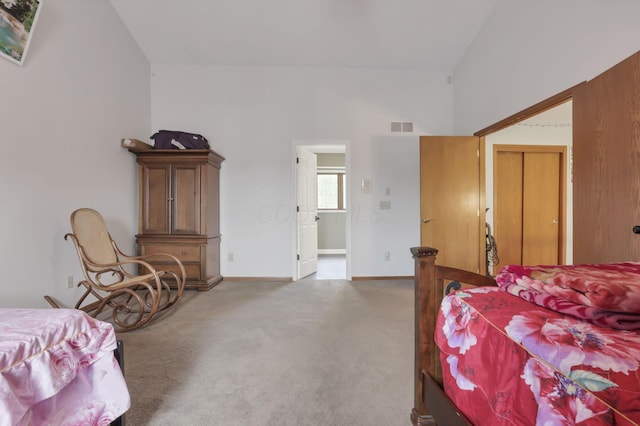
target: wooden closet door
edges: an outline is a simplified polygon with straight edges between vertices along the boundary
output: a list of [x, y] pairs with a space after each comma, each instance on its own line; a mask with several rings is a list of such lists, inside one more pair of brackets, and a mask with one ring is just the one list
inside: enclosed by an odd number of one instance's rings
[[551, 265], [563, 263], [559, 255], [559, 247], [562, 242], [560, 230], [561, 215], [560, 200], [560, 191], [561, 183], [560, 170], [561, 162], [559, 153], [524, 153], [524, 183], [522, 245], [522, 265], [537, 265], [544, 264]]
[[565, 187], [566, 175], [565, 169], [566, 147], [560, 146], [494, 145], [494, 234], [497, 244], [499, 263], [493, 273], [503, 266], [511, 264], [528, 265], [551, 264], [560, 264], [564, 262]]
[[523, 195], [524, 157], [522, 152], [510, 152], [498, 151], [494, 157], [494, 234], [497, 243], [499, 260], [498, 267], [513, 264], [521, 264], [522, 260], [523, 238], [523, 228], [522, 224], [523, 212]]
[[639, 52], [577, 88], [573, 94], [574, 163], [574, 263], [597, 263], [619, 261], [640, 261], [640, 235], [633, 234], [633, 227], [640, 224], [640, 56]]

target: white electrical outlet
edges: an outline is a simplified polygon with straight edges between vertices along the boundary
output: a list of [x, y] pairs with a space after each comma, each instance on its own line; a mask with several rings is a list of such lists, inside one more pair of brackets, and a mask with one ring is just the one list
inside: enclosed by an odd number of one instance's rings
[[67, 288], [71, 289], [72, 288], [74, 287], [74, 279], [73, 275], [69, 275], [67, 278]]
[[386, 251], [384, 257], [385, 261], [389, 261], [390, 259], [390, 251]]
[[230, 252], [228, 254], [228, 260], [229, 262], [233, 262], [234, 260], [234, 253]]

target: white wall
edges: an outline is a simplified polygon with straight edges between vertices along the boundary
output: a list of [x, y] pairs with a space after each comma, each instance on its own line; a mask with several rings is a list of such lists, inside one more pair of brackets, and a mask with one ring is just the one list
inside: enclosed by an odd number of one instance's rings
[[72, 243], [62, 239], [69, 230], [69, 215], [78, 207], [94, 207], [103, 213], [115, 238], [126, 249], [133, 249], [136, 224], [135, 158], [119, 145], [122, 137], [148, 137], [150, 129], [150, 99], [149, 64], [107, 0], [66, 0], [62, 1], [44, 1], [24, 66], [19, 66], [0, 58], [0, 77], [2, 81], [2, 99], [0, 106], [2, 149], [0, 156], [0, 219], [2, 283], [0, 287], [0, 307], [47, 307], [42, 297], [49, 293], [67, 306], [77, 299], [77, 289], [68, 290], [66, 284], [68, 274], [80, 279], [80, 271]]
[[[380, 136], [371, 139], [371, 164], [370, 173], [372, 184], [371, 192], [360, 195], [362, 205], [369, 216], [355, 217], [366, 220], [355, 221], [360, 232], [358, 248], [352, 252], [352, 258], [376, 267], [369, 273], [360, 274], [366, 276], [393, 276], [397, 275], [410, 276], [414, 275], [414, 262], [408, 249], [420, 245], [420, 170], [419, 137]], [[383, 208], [381, 203], [389, 203], [390, 209]], [[390, 259], [385, 261], [385, 255], [388, 251]], [[360, 188], [359, 180], [356, 187]]]
[[[164, 65], [152, 65], [152, 125], [154, 129], [174, 129], [191, 131], [205, 135], [213, 148], [227, 159], [222, 165], [221, 188], [222, 276], [291, 277], [294, 252], [292, 222], [295, 218], [292, 140], [350, 140], [351, 245], [352, 255], [351, 272], [353, 276], [412, 275], [413, 268], [408, 248], [419, 243], [418, 134], [452, 134], [452, 90], [445, 73], [372, 69], [292, 68], [281, 67], [207, 67]], [[414, 121], [414, 137], [392, 136], [389, 131], [390, 121]], [[393, 188], [392, 210], [381, 215], [377, 208], [380, 198], [374, 191], [385, 186]], [[358, 190], [361, 178], [370, 178], [374, 183], [373, 192], [365, 195]], [[384, 262], [385, 250], [393, 250], [390, 261]], [[234, 252], [234, 262], [228, 262], [228, 252]]]
[[640, 1], [634, 0], [501, 0], [454, 72], [454, 125], [456, 134], [471, 134], [585, 80], [591, 79], [640, 49], [640, 26], [637, 21], [640, 16]]

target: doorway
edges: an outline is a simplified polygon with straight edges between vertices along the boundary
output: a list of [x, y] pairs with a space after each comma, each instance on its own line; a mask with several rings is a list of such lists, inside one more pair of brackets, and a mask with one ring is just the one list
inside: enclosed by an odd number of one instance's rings
[[[494, 261], [490, 261], [488, 267], [489, 273], [494, 274], [503, 266], [510, 263], [572, 263], [573, 227], [573, 190], [571, 149], [573, 139], [572, 102], [570, 99], [497, 130], [485, 133], [486, 151], [486, 215], [487, 229], [491, 232], [495, 231], [497, 237], [500, 232], [497, 228], [503, 225], [502, 240], [508, 235], [516, 239], [522, 238], [522, 208], [524, 201], [518, 206], [517, 197], [512, 194], [498, 198], [497, 193], [502, 190], [503, 194], [509, 194], [510, 189], [496, 187], [500, 184], [522, 188], [524, 180], [508, 178], [497, 182], [496, 167], [504, 167], [502, 175], [513, 176], [525, 176], [520, 172], [509, 170], [509, 164], [516, 168], [524, 165], [527, 149], [531, 154], [533, 175], [529, 179], [538, 184], [541, 176], [550, 177], [549, 173], [544, 171], [545, 165], [554, 164], [554, 173], [560, 173], [562, 182], [557, 181], [553, 191], [560, 191], [557, 198], [560, 208], [553, 208], [558, 216], [555, 224], [556, 217], [544, 218], [534, 206], [534, 219], [541, 218], [545, 220], [543, 225], [548, 226], [550, 234], [554, 232], [560, 239], [557, 250], [553, 250], [556, 260], [522, 259], [521, 253], [516, 249], [507, 247], [513, 245], [522, 247], [525, 242], [509, 242], [501, 244], [497, 241]], [[496, 223], [496, 214], [500, 214], [498, 210], [513, 212], [515, 220], [512, 224], [519, 232], [507, 232], [509, 219], [502, 214], [501, 224]], [[496, 166], [496, 152], [503, 152], [505, 158], [510, 156], [513, 161]], [[533, 224], [531, 235], [540, 236], [539, 225]], [[534, 244], [536, 240], [527, 236], [528, 244]], [[539, 206], [551, 206], [534, 201]], [[514, 252], [519, 258], [509, 258]], [[548, 195], [545, 189], [539, 196]], [[530, 193], [533, 198], [537, 197], [534, 192]], [[549, 212], [550, 217], [554, 214]]]
[[422, 246], [434, 247], [439, 250], [438, 260], [440, 264], [481, 274], [485, 273], [481, 248], [484, 242], [484, 217], [481, 213], [482, 209], [482, 166], [483, 157], [481, 153], [482, 141], [476, 136], [420, 136], [420, 185], [421, 215], [420, 238]]
[[[322, 280], [327, 279], [351, 280], [350, 263], [350, 238], [348, 181], [349, 177], [349, 141], [293, 141], [294, 161], [294, 179], [296, 210], [294, 229], [294, 258], [293, 279], [297, 280], [302, 278]], [[299, 166], [299, 155], [300, 151], [312, 153], [317, 166], [312, 180], [302, 178], [303, 172]], [[310, 234], [308, 225], [310, 213], [301, 214], [300, 209], [301, 204], [308, 204], [303, 197], [310, 193], [315, 194], [317, 204], [313, 216], [316, 225], [313, 235]], [[307, 258], [305, 264], [314, 264], [314, 270], [310, 272], [308, 268], [302, 267], [301, 253], [306, 252], [305, 257], [309, 256], [309, 251], [313, 251], [314, 261], [310, 262]], [[305, 190], [300, 186], [309, 186]]]
[[494, 233], [496, 246], [501, 248], [501, 264], [505, 265], [516, 264], [520, 265], [557, 264], [564, 263], [565, 194], [566, 170], [566, 146], [494, 145]]

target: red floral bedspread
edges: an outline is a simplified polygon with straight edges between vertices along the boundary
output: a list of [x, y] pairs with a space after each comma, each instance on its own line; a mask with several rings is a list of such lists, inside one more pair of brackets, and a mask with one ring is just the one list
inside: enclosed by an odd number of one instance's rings
[[549, 266], [527, 266], [511, 265], [503, 267], [496, 277], [497, 284], [503, 290], [544, 307], [590, 321], [594, 323], [620, 329], [640, 329], [640, 263], [620, 263]]
[[640, 332], [607, 328], [541, 307], [495, 288], [488, 287], [461, 291], [445, 297], [436, 326], [436, 342], [440, 349], [445, 390], [460, 410], [476, 425], [640, 425]]

